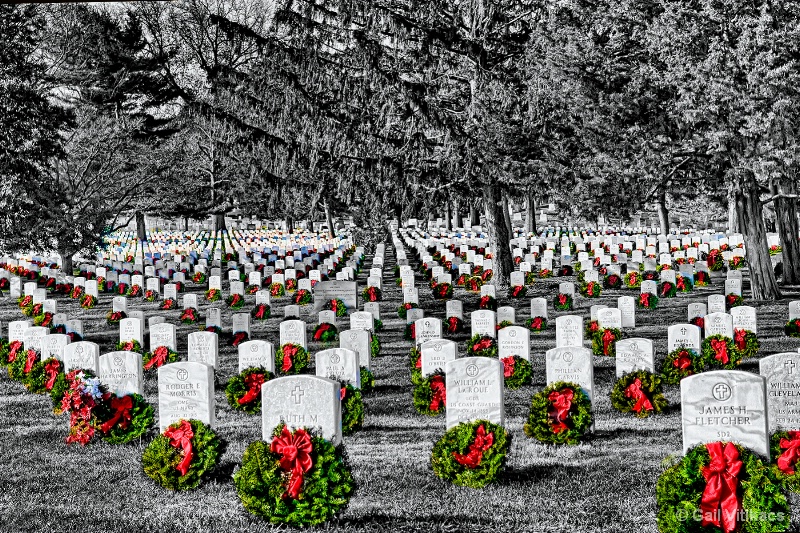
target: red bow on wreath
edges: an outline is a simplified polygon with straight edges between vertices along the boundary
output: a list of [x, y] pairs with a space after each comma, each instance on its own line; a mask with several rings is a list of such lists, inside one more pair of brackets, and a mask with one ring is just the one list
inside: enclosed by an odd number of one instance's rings
[[795, 472], [794, 468], [800, 458], [800, 431], [786, 431], [786, 438], [780, 440], [778, 444], [782, 450], [785, 450], [778, 459], [778, 469], [788, 476], [792, 476]]
[[190, 308], [186, 308], [183, 312], [181, 317], [180, 320], [184, 320], [189, 319], [187, 320], [195, 321], [196, 319], [194, 309]]
[[458, 324], [459, 320], [458, 317], [457, 317], [452, 316], [447, 319], [447, 324], [448, 324], [447, 328], [449, 333], [454, 333], [456, 332], [458, 328]]
[[467, 454], [461, 454], [457, 452], [451, 452], [454, 458], [459, 464], [468, 468], [473, 469], [480, 465], [482, 459], [483, 453], [493, 446], [494, 438], [494, 434], [491, 432], [487, 434], [482, 423], [477, 429], [475, 438], [470, 446]]
[[432, 393], [432, 398], [429, 407], [430, 410], [435, 412], [439, 410], [441, 406], [446, 404], [446, 385], [441, 375], [435, 375], [431, 381], [430, 386]]
[[724, 446], [720, 441], [706, 444], [710, 459], [709, 465], [703, 468], [702, 473], [706, 481], [706, 486], [701, 499], [700, 508], [703, 516], [701, 526], [713, 525], [722, 528], [725, 533], [730, 533], [736, 529], [737, 515], [741, 507], [741, 503], [737, 494], [739, 482], [738, 477], [743, 467], [743, 463], [739, 458], [739, 453], [734, 444], [729, 442]]
[[502, 361], [504, 369], [504, 378], [508, 378], [513, 376], [516, 362], [515, 358], [511, 356], [503, 358]]
[[128, 341], [122, 348], [123, 351], [133, 351], [135, 347], [135, 345], [133, 341]]
[[59, 361], [51, 361], [46, 364], [44, 369], [46, 378], [45, 386], [46, 390], [52, 390], [56, 379], [59, 373], [61, 366]]
[[603, 333], [602, 337], [603, 347], [603, 351], [604, 355], [609, 355], [610, 344], [616, 340], [614, 332], [610, 329], [606, 329]]
[[685, 370], [690, 368], [692, 364], [691, 359], [687, 351], [683, 350], [678, 355], [673, 361], [673, 366], [681, 370]]
[[165, 346], [158, 346], [154, 351], [149, 361], [144, 365], [144, 369], [147, 370], [154, 368], [152, 367], [158, 368], [165, 364], [167, 360], [169, 353], [169, 349]]
[[24, 369], [24, 373], [29, 373], [32, 369], [32, 368], [36, 361], [38, 354], [35, 350], [29, 349], [26, 353], [27, 360]]
[[261, 387], [265, 381], [264, 375], [260, 373], [251, 373], [245, 377], [244, 383], [248, 388], [247, 392], [240, 398], [237, 401], [239, 405], [245, 405], [255, 400], [260, 393]]
[[534, 317], [531, 324], [533, 329], [538, 330], [540, 330], [542, 326], [542, 318], [540, 317]]
[[567, 305], [567, 295], [563, 294], [559, 294], [558, 297], [559, 304], [560, 306], [564, 306]]
[[639, 414], [642, 410], [653, 411], [653, 405], [641, 387], [642, 385], [640, 378], [636, 378], [625, 390], [625, 397], [636, 400], [636, 402], [632, 409]]
[[284, 372], [288, 372], [292, 368], [293, 364], [293, 360], [294, 356], [298, 353], [298, 349], [294, 345], [288, 344], [283, 346], [283, 352], [284, 356], [283, 360], [282, 369]]
[[553, 391], [548, 395], [548, 399], [553, 405], [554, 409], [548, 412], [548, 416], [552, 419], [551, 424], [553, 427], [553, 432], [557, 434], [565, 430], [569, 429], [565, 422], [571, 408], [574, 395], [574, 391], [570, 389], [565, 389], [561, 391]]
[[129, 394], [121, 397], [115, 397], [111, 399], [110, 404], [111, 408], [114, 412], [112, 418], [102, 424], [100, 430], [107, 434], [115, 425], [119, 424], [120, 428], [125, 429], [131, 420], [131, 415], [130, 411], [133, 406], [132, 398]]
[[786, 449], [777, 460], [778, 468], [786, 475], [795, 475], [795, 466], [800, 457], [800, 431], [787, 431], [787, 438], [780, 439], [779, 444], [780, 449]]
[[741, 351], [746, 348], [747, 330], [739, 329], [734, 329], [734, 342], [737, 348]]
[[284, 498], [288, 496], [294, 499], [299, 497], [302, 487], [304, 474], [310, 470], [313, 464], [310, 454], [313, 448], [309, 434], [303, 429], [297, 429], [293, 434], [284, 426], [280, 436], [274, 437], [270, 447], [271, 452], [281, 455], [279, 462], [282, 469], [289, 472], [288, 488], [282, 497]]
[[472, 349], [473, 353], [477, 353], [484, 350], [492, 348], [493, 340], [490, 338], [486, 337], [481, 339], [474, 344]]
[[183, 460], [175, 467], [181, 474], [181, 476], [185, 476], [189, 469], [193, 456], [191, 440], [194, 435], [193, 430], [190, 423], [185, 420], [181, 420], [180, 425], [176, 428], [169, 427], [164, 433], [164, 436], [170, 439], [170, 445], [176, 448], [182, 448], [184, 455]]
[[267, 306], [263, 304], [259, 304], [258, 308], [256, 312], [255, 317], [257, 319], [263, 319], [265, 315], [267, 307]]
[[19, 350], [22, 346], [22, 341], [14, 341], [10, 343], [7, 357], [7, 361], [9, 364], [15, 361]]
[[727, 351], [727, 342], [723, 339], [711, 339], [711, 346], [714, 352], [715, 359], [725, 364], [729, 363], [729, 359]]
[[314, 334], [314, 340], [317, 341], [321, 340], [321, 339], [325, 332], [326, 332], [330, 329], [330, 325], [326, 323], [324, 323], [319, 325], [319, 326]]
[[245, 341], [248, 337], [247, 333], [245, 332], [238, 332], [234, 334], [231, 345], [234, 347], [238, 347], [241, 342]]
[[487, 295], [480, 298], [479, 305], [482, 309], [485, 306], [489, 305], [490, 300], [490, 296]]
[[640, 302], [643, 307], [649, 307], [650, 303], [649, 301], [650, 297], [650, 293], [642, 293], [640, 296]]

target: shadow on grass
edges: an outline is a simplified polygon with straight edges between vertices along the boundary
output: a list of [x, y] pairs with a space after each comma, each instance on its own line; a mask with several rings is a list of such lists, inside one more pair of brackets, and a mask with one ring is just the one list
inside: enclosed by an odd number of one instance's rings
[[557, 469], [550, 465], [531, 465], [521, 468], [516, 468], [512, 469], [507, 467], [502, 470], [493, 484], [501, 486], [514, 485], [521, 483], [541, 482], [550, 479], [558, 478], [563, 479], [570, 479], [572, 475], [577, 476], [582, 474], [584, 467], [576, 466], [560, 465]]

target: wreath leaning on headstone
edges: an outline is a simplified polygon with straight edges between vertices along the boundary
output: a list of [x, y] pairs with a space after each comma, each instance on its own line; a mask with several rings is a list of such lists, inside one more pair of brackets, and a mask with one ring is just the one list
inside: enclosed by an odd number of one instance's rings
[[576, 444], [583, 439], [593, 422], [592, 406], [588, 397], [579, 385], [567, 382], [557, 382], [548, 386], [540, 392], [533, 396], [528, 419], [523, 428], [526, 435], [545, 443], [562, 444]]
[[431, 456], [432, 469], [437, 476], [454, 484], [474, 488], [481, 488], [494, 481], [504, 466], [511, 439], [510, 434], [501, 426], [486, 420], [478, 420], [473, 422], [461, 423], [447, 431], [434, 446]]
[[293, 526], [311, 526], [320, 524], [332, 518], [346, 507], [355, 489], [355, 482], [351, 474], [343, 446], [335, 446], [312, 431], [301, 428], [291, 431], [283, 423], [273, 430], [272, 442], [257, 441], [250, 444], [244, 454], [241, 467], [234, 476], [234, 483], [241, 501], [250, 513], [263, 517], [273, 524], [287, 524]]

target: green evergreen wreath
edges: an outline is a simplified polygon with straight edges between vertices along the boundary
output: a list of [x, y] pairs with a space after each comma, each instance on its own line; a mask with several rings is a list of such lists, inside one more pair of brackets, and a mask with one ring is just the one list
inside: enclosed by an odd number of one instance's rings
[[657, 375], [644, 370], [637, 371], [625, 374], [616, 381], [611, 393], [611, 401], [613, 406], [622, 413], [628, 413], [632, 412], [639, 418], [646, 418], [653, 414], [661, 413], [668, 404], [662, 390], [661, 378]]
[[431, 456], [431, 466], [437, 476], [456, 485], [474, 488], [481, 488], [493, 482], [504, 467], [511, 440], [510, 434], [501, 426], [485, 420], [480, 420], [466, 423], [461, 423], [447, 431], [434, 445]]
[[590, 282], [584, 282], [580, 284], [579, 290], [580, 294], [584, 297], [589, 298], [597, 298], [601, 296], [602, 292], [602, 287], [599, 282], [592, 281]]
[[377, 335], [371, 334], [370, 349], [371, 357], [380, 357], [381, 347], [380, 341]]
[[[32, 370], [36, 363], [41, 360], [41, 356], [39, 352], [32, 349], [17, 352], [15, 360], [9, 364], [7, 368], [9, 377], [13, 380], [18, 381], [24, 385], [26, 382], [28, 373]], [[26, 367], [30, 367], [27, 372], [26, 371]], [[31, 360], [29, 365], [29, 359]]]
[[[132, 394], [119, 397], [113, 393], [110, 399], [99, 403], [97, 407], [93, 412], [98, 417], [96, 427], [102, 436], [103, 440], [111, 444], [121, 444], [126, 443], [145, 434], [154, 424], [154, 409], [140, 394]], [[128, 419], [115, 420], [114, 401], [123, 402], [129, 402]]]
[[365, 394], [373, 390], [375, 385], [375, 381], [374, 374], [370, 370], [365, 367], [360, 367], [361, 393]]
[[414, 406], [418, 413], [431, 416], [435, 416], [441, 414], [445, 409], [446, 400], [445, 385], [445, 372], [439, 371], [419, 380], [414, 386], [413, 391], [413, 400]]
[[800, 493], [800, 472], [798, 472], [798, 462], [800, 462], [800, 454], [797, 453], [800, 448], [800, 432], [796, 431], [779, 431], [772, 434], [770, 439], [771, 447], [772, 469], [776, 477], [783, 485], [785, 489], [795, 493]]
[[118, 342], [115, 346], [115, 351], [128, 351], [135, 352], [140, 354], [144, 353], [140, 343], [138, 340], [132, 339], [134, 340], [122, 341]]
[[[231, 377], [226, 386], [225, 392], [228, 403], [234, 410], [242, 411], [249, 414], [259, 414], [261, 411], [261, 386], [258, 381], [262, 384], [268, 381], [274, 377], [272, 373], [262, 368], [250, 367], [245, 369], [240, 373]], [[252, 382], [254, 392], [257, 384], [258, 391], [254, 395], [250, 393], [252, 385], [248, 382]], [[246, 401], [240, 403], [243, 399]]]
[[662, 368], [662, 376], [665, 383], [671, 385], [678, 385], [683, 378], [705, 371], [704, 361], [695, 350], [688, 348], [678, 348], [668, 354], [664, 361]]
[[741, 358], [752, 358], [757, 356], [760, 347], [760, 343], [755, 333], [748, 330], [744, 330], [734, 329], [734, 344], [741, 355]]
[[383, 324], [382, 320], [376, 318], [375, 317], [373, 321], [374, 325], [374, 331], [377, 332], [383, 330]]
[[145, 353], [143, 357], [143, 368], [145, 371], [152, 370], [156, 370], [162, 365], [176, 362], [180, 360], [180, 356], [174, 351], [165, 346], [158, 346], [154, 351]]
[[347, 435], [351, 434], [363, 426], [364, 414], [364, 407], [362, 395], [362, 391], [353, 387], [351, 384], [347, 383], [342, 386], [340, 391], [342, 424], [342, 434]]
[[516, 390], [523, 386], [531, 383], [532, 375], [532, 367], [529, 361], [517, 355], [513, 355], [500, 359], [504, 366], [504, 384], [510, 390]]
[[535, 333], [539, 333], [547, 329], [548, 323], [546, 318], [537, 316], [538, 317], [531, 317], [526, 320], [525, 325], [526, 328]]
[[784, 331], [787, 336], [796, 337], [800, 337], [800, 319], [794, 319], [787, 322], [784, 327]]
[[275, 369], [277, 374], [286, 375], [299, 374], [309, 366], [309, 356], [307, 351], [299, 344], [283, 344], [276, 352], [275, 357]]
[[677, 293], [677, 288], [675, 284], [669, 281], [665, 281], [658, 285], [657, 290], [659, 298], [672, 298], [676, 297]]
[[[192, 459], [184, 476], [176, 469], [185, 457], [181, 447], [172, 446], [168, 437], [163, 433], [155, 438], [145, 449], [142, 456], [142, 466], [145, 474], [157, 483], [167, 489], [180, 491], [193, 489], [200, 485], [203, 478], [213, 470], [224, 451], [225, 444], [209, 426], [198, 420], [189, 420], [193, 435], [190, 440], [192, 448]], [[179, 421], [168, 427], [177, 429], [183, 421]]]
[[404, 319], [407, 317], [407, 310], [418, 308], [418, 304], [414, 303], [407, 302], [399, 306], [397, 310], [398, 316], [399, 318]]
[[[706, 444], [690, 449], [681, 460], [664, 471], [658, 479], [656, 490], [658, 529], [663, 533], [686, 533], [721, 532], [721, 528], [702, 526], [701, 499], [707, 484], [702, 471], [710, 464], [710, 455]], [[789, 526], [791, 513], [781, 485], [770, 468], [761, 461], [758, 456], [739, 446], [734, 445], [742, 464], [739, 479], [737, 494], [741, 499], [741, 516], [746, 520], [738, 521], [735, 531], [743, 533], [757, 533], [786, 531]], [[754, 517], [755, 521], [747, 521], [747, 517]]]
[[497, 358], [498, 354], [497, 342], [491, 337], [484, 335], [476, 334], [466, 341], [467, 356], [476, 356]]
[[[614, 328], [607, 328], [599, 330], [592, 335], [592, 350], [594, 355], [603, 356], [615, 357], [616, 353], [616, 342], [623, 338], [623, 333], [620, 329]], [[609, 341], [606, 345], [606, 336], [608, 336]]]
[[555, 296], [553, 301], [554, 309], [558, 311], [568, 311], [573, 309], [573, 299], [571, 294], [561, 293]]
[[[329, 520], [346, 507], [355, 489], [355, 482], [350, 472], [343, 446], [337, 447], [314, 433], [309, 432], [311, 444], [311, 468], [303, 473], [301, 491], [296, 499], [287, 495], [287, 480], [291, 476], [281, 465], [281, 454], [271, 450], [271, 444], [261, 441], [252, 442], [245, 451], [240, 469], [234, 476], [234, 483], [243, 505], [250, 513], [263, 517], [273, 524], [288, 524], [292, 526], [314, 526]], [[285, 426], [281, 423], [272, 434], [280, 437]], [[292, 436], [299, 435], [297, 430]]]
[[649, 293], [641, 293], [637, 301], [637, 307], [641, 309], [655, 309], [658, 305], [659, 298], [655, 294]]
[[[58, 374], [63, 375], [63, 364], [58, 360], [54, 358], [49, 358], [48, 360], [36, 362], [28, 373], [24, 375], [23, 383], [29, 392], [36, 394], [48, 394], [58, 379]], [[52, 377], [52, 382], [48, 382], [50, 377]], [[53, 370], [56, 374], [50, 374]]]
[[[544, 443], [563, 444], [576, 444], [581, 440], [592, 425], [593, 417], [591, 402], [586, 394], [579, 385], [567, 382], [557, 382], [548, 386], [540, 392], [533, 396], [528, 419], [523, 428], [526, 435]], [[571, 404], [566, 417], [560, 417], [558, 413], [557, 400], [554, 399], [557, 394], [572, 394]]]
[[[719, 335], [713, 335], [703, 339], [701, 355], [705, 370], [734, 369], [738, 367], [741, 362], [742, 354], [736, 348], [732, 339]], [[724, 341], [724, 353], [721, 345]], [[719, 353], [720, 359], [716, 358]], [[715, 346], [719, 347], [715, 350]]]
[[409, 367], [411, 374], [411, 381], [413, 385], [416, 385], [422, 381], [421, 370], [421, 351], [416, 347], [412, 347], [409, 353]]

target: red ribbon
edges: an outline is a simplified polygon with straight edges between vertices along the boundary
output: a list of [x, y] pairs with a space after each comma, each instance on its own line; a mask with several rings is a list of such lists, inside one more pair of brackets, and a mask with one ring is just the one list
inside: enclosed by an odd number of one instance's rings
[[264, 304], [259, 304], [258, 310], [257, 311], [255, 315], [255, 318], [260, 319], [264, 318], [264, 316], [266, 312], [267, 306]]
[[591, 322], [590, 320], [588, 327], [589, 331], [593, 333], [599, 331], [599, 323], [596, 321], [592, 320]]
[[714, 354], [715, 359], [725, 364], [729, 363], [729, 359], [727, 351], [727, 342], [723, 339], [712, 339], [710, 343], [715, 355]]
[[683, 277], [678, 277], [676, 285], [677, 289], [681, 290], [682, 291], [686, 289], [684, 279]]
[[786, 450], [780, 456], [777, 461], [778, 468], [786, 475], [795, 475], [795, 466], [800, 457], [800, 431], [787, 431], [787, 438], [780, 439], [779, 443], [779, 447]]
[[602, 336], [603, 347], [603, 351], [604, 355], [609, 355], [609, 349], [611, 342], [614, 342], [616, 338], [612, 330], [610, 329], [606, 329]]
[[532, 328], [536, 330], [540, 330], [542, 326], [542, 318], [540, 317], [534, 317], [532, 321]]
[[238, 347], [239, 344], [247, 339], [247, 333], [245, 332], [238, 332], [233, 335], [235, 336], [234, 337], [232, 343], [233, 348], [234, 347]]
[[738, 477], [743, 468], [743, 464], [739, 457], [739, 453], [734, 444], [729, 442], [724, 446], [720, 441], [706, 444], [710, 459], [710, 463], [702, 469], [702, 473], [706, 481], [706, 487], [701, 498], [700, 509], [703, 515], [701, 526], [713, 525], [722, 528], [725, 533], [730, 533], [736, 529], [737, 515], [741, 507], [741, 503], [737, 494], [739, 483]]
[[479, 306], [482, 308], [488, 305], [489, 305], [490, 300], [490, 296], [487, 295], [480, 298]]
[[262, 384], [265, 382], [265, 378], [263, 374], [259, 373], [251, 373], [245, 377], [245, 384], [248, 388], [247, 392], [240, 398], [237, 401], [239, 405], [245, 405], [257, 399], [260, 393]]
[[679, 352], [678, 356], [673, 360], [673, 366], [681, 370], [685, 370], [690, 368], [692, 363], [691, 359], [687, 351], [683, 351]]
[[284, 372], [288, 372], [292, 368], [293, 364], [293, 357], [298, 353], [298, 349], [294, 345], [288, 344], [283, 346], [283, 352], [284, 356], [283, 360], [282, 369]]
[[478, 341], [474, 344], [472, 349], [473, 353], [477, 353], [484, 350], [492, 348], [493, 340], [488, 337], [484, 337]]
[[340, 392], [340, 401], [344, 400], [346, 395], [346, 387], [341, 387]]
[[650, 293], [644, 293], [640, 295], [640, 301], [643, 307], [649, 307], [650, 303], [649, 301], [650, 297]]
[[51, 390], [59, 373], [61, 366], [60, 362], [56, 360], [52, 360], [46, 364], [44, 370], [47, 377], [45, 384], [46, 390]]
[[128, 341], [122, 348], [123, 351], [133, 351], [135, 347], [135, 345], [133, 341]]
[[592, 296], [594, 295], [595, 283], [593, 282], [589, 282], [587, 286], [587, 294], [588, 296]]
[[27, 360], [24, 369], [24, 373], [29, 373], [36, 361], [38, 354], [35, 350], [29, 349], [26, 353]]
[[515, 297], [517, 297], [521, 292], [523, 288], [522, 286], [515, 286], [512, 291], [512, 295]]
[[625, 396], [628, 398], [634, 399], [636, 402], [632, 409], [639, 414], [644, 408], [644, 410], [653, 411], [653, 405], [641, 387], [642, 385], [640, 378], [636, 378], [625, 390]]
[[180, 320], [183, 320], [181, 321], [188, 319], [194, 321], [196, 320], [194, 309], [190, 308], [184, 309]]
[[330, 329], [330, 325], [327, 323], [322, 323], [324, 324], [320, 324], [314, 334], [314, 340], [316, 341], [320, 341], [324, 333], [328, 331]]
[[503, 364], [504, 370], [504, 377], [507, 378], [513, 376], [515, 367], [516, 361], [513, 356], [509, 356], [502, 359], [501, 360]]
[[120, 428], [125, 429], [131, 420], [131, 415], [130, 411], [133, 406], [132, 398], [129, 394], [121, 397], [113, 397], [110, 402], [110, 406], [114, 411], [112, 418], [102, 424], [100, 430], [107, 434], [113, 427], [119, 423]]
[[669, 282], [664, 282], [662, 286], [662, 296], [666, 296], [671, 289], [673, 285]]
[[7, 357], [7, 363], [13, 363], [16, 359], [19, 350], [22, 346], [22, 342], [18, 340], [12, 341], [9, 345], [9, 351]]
[[185, 476], [189, 469], [193, 456], [191, 440], [194, 435], [190, 422], [181, 419], [180, 425], [176, 428], [169, 427], [164, 433], [164, 436], [170, 439], [170, 445], [176, 448], [182, 448], [184, 455], [183, 460], [175, 467], [181, 474], [181, 476]]
[[574, 391], [570, 389], [565, 389], [561, 391], [553, 391], [548, 395], [548, 399], [553, 405], [554, 409], [548, 412], [549, 417], [552, 419], [551, 424], [553, 427], [553, 432], [557, 434], [565, 430], [569, 429], [565, 422], [571, 408], [574, 395]]
[[169, 355], [169, 349], [165, 346], [158, 346], [154, 351], [149, 361], [144, 365], [144, 369], [148, 370], [154, 367], [158, 368], [165, 364]]
[[567, 295], [563, 294], [559, 294], [558, 297], [559, 305], [564, 306], [567, 304]]
[[452, 316], [447, 319], [447, 324], [448, 324], [447, 328], [449, 333], [454, 333], [456, 332], [458, 328], [458, 324], [459, 320], [458, 317], [457, 317]]
[[439, 375], [435, 375], [431, 380], [430, 385], [432, 392], [432, 398], [429, 407], [430, 410], [435, 412], [439, 410], [442, 405], [446, 405], [446, 386], [443, 378]]
[[468, 453], [464, 455], [457, 452], [451, 452], [454, 458], [459, 464], [468, 468], [473, 469], [480, 465], [482, 459], [483, 453], [493, 446], [494, 438], [494, 434], [491, 432], [487, 434], [482, 423], [477, 429], [475, 438], [469, 448]]
[[283, 496], [297, 499], [301, 492], [303, 481], [303, 475], [310, 470], [313, 464], [310, 454], [313, 448], [309, 434], [303, 429], [298, 429], [292, 434], [285, 425], [280, 436], [274, 438], [269, 449], [273, 452], [281, 455], [279, 462], [282, 469], [289, 472], [289, 477], [287, 489]]
[[736, 346], [740, 351], [746, 349], [746, 344], [747, 330], [739, 329], [734, 329], [734, 341]]

